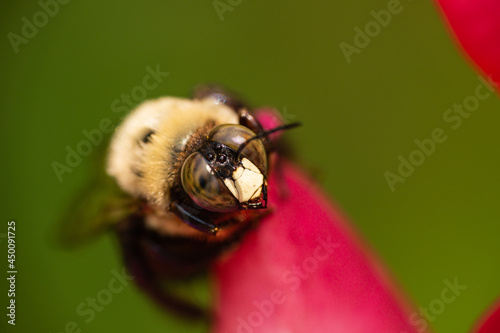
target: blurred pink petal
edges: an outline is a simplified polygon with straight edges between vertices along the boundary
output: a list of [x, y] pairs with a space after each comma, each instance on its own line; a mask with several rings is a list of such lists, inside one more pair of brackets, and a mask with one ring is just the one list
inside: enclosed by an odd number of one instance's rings
[[[500, 91], [500, 1], [496, 0], [437, 0], [446, 19], [457, 40], [474, 63], [478, 66], [485, 76], [488, 76], [493, 85]], [[485, 318], [476, 333], [496, 333], [500, 332], [500, 302], [498, 302], [495, 309]]]
[[465, 51], [486, 76], [488, 76], [498, 83], [500, 82], [500, 1], [496, 0], [437, 0], [441, 7], [442, 11], [447, 19], [448, 23], [456, 38]]
[[[214, 269], [217, 283], [217, 306], [215, 326], [213, 332], [219, 333], [232, 332], [242, 333], [265, 332], [340, 332], [347, 333], [358, 332], [411, 333], [423, 328], [423, 324], [415, 327], [410, 324], [410, 318], [415, 321], [416, 314], [412, 316], [407, 305], [400, 296], [381, 264], [362, 246], [344, 218], [322, 191], [302, 171], [286, 161], [269, 179], [269, 205], [276, 212], [264, 219], [257, 229], [250, 232], [239, 247], [217, 263]], [[261, 112], [259, 118], [266, 128], [274, 126], [269, 113]], [[280, 181], [285, 181], [289, 191], [287, 198], [279, 197]]]
[[478, 329], [473, 332], [480, 333], [496, 333], [500, 332], [500, 299], [487, 313], [485, 317], [480, 321], [482, 322], [478, 325]]

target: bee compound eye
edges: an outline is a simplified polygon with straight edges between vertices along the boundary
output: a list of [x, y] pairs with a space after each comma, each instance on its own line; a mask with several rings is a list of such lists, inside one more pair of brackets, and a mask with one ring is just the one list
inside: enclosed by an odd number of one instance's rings
[[202, 154], [197, 152], [192, 154], [185, 160], [181, 169], [181, 180], [184, 190], [197, 205], [207, 210], [217, 212], [226, 212], [236, 210], [239, 204], [237, 200], [230, 192], [216, 173], [212, 169]]
[[[235, 151], [239, 149], [240, 145], [246, 141], [256, 136], [256, 134], [245, 126], [230, 124], [216, 126], [209, 134], [209, 138], [215, 142], [221, 143]], [[267, 154], [264, 146], [261, 140], [251, 140], [240, 153], [251, 161], [264, 175], [267, 173]]]

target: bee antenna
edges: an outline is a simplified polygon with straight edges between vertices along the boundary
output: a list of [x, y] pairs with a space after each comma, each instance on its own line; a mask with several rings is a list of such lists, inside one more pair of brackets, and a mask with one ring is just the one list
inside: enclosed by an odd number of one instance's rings
[[240, 156], [244, 148], [252, 141], [256, 139], [260, 139], [273, 133], [284, 130], [292, 129], [300, 126], [303, 124], [300, 122], [295, 122], [293, 123], [287, 124], [276, 127], [267, 131], [264, 131], [260, 133], [255, 136], [250, 138], [241, 144], [238, 149], [236, 153], [237, 153], [237, 160], [240, 160]]

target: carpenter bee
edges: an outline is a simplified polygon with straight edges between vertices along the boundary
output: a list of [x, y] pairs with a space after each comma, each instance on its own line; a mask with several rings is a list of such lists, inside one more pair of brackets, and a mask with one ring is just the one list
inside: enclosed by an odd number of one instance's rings
[[98, 195], [86, 193], [78, 198], [62, 228], [63, 241], [70, 246], [105, 229], [113, 229], [117, 235], [126, 267], [140, 288], [162, 306], [188, 316], [207, 316], [207, 311], [181, 297], [175, 296], [164, 287], [164, 281], [170, 279], [184, 279], [206, 269], [212, 260], [240, 241], [247, 231], [258, 224], [260, 218], [269, 213], [267, 207], [267, 176], [269, 169], [269, 155], [276, 149], [269, 134], [294, 127], [299, 123], [284, 125], [266, 131], [242, 103], [220, 88], [205, 86], [196, 90], [192, 99], [166, 97], [144, 102], [131, 112], [115, 130], [105, 157], [106, 176], [95, 176], [89, 186], [93, 192], [99, 187]]

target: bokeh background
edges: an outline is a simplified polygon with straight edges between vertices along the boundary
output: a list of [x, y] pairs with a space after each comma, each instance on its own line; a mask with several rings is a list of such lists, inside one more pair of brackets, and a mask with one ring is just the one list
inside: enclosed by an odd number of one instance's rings
[[[253, 106], [274, 106], [290, 121], [303, 121], [304, 127], [287, 134], [300, 157], [386, 263], [416, 305], [428, 308], [430, 302], [441, 297], [445, 279], [456, 279], [468, 288], [430, 323], [437, 332], [467, 332], [484, 309], [500, 294], [499, 155], [500, 100], [496, 94], [481, 102], [478, 108], [456, 131], [443, 121], [443, 112], [476, 91], [478, 75], [453, 43], [433, 1], [401, 1], [402, 10], [348, 63], [339, 45], [343, 42], [354, 44], [355, 28], [374, 20], [370, 12], [387, 9], [387, 1], [340, 2], [234, 1], [220, 0], [231, 8], [219, 16], [212, 1], [161, 2], [148, 0], [140, 2], [73, 0], [59, 6], [59, 11], [25, 44], [20, 44], [16, 53], [7, 36], [11, 32], [21, 36], [24, 16], [31, 22], [41, 7], [36, 1], [1, 2], [1, 63], [0, 134], [2, 139], [0, 252], [2, 272], [5, 268], [7, 220], [17, 221], [17, 325], [13, 329], [2, 314], [0, 332], [63, 332], [68, 322], [74, 321], [83, 332], [130, 332], [203, 331], [200, 325], [172, 323], [174, 319], [159, 311], [133, 287], [124, 288], [89, 324], [75, 310], [78, 305], [108, 286], [113, 270], [122, 271], [114, 239], [109, 234], [76, 252], [63, 252], [51, 243], [56, 223], [72, 197], [85, 183], [93, 160], [89, 155], [59, 182], [51, 163], [65, 163], [67, 145], [74, 149], [85, 138], [81, 131], [96, 129], [104, 117], [117, 122], [121, 115], [112, 111], [111, 103], [142, 83], [148, 66], [170, 73], [160, 85], [147, 92], [146, 99], [166, 95], [187, 97], [192, 86], [204, 82], [218, 82], [241, 94]], [[399, 155], [406, 157], [417, 148], [413, 140], [430, 138], [432, 130], [439, 127], [449, 136], [404, 183], [398, 183], [392, 192], [384, 176], [385, 171], [397, 172]], [[5, 278], [0, 280], [2, 309], [7, 303]]]

